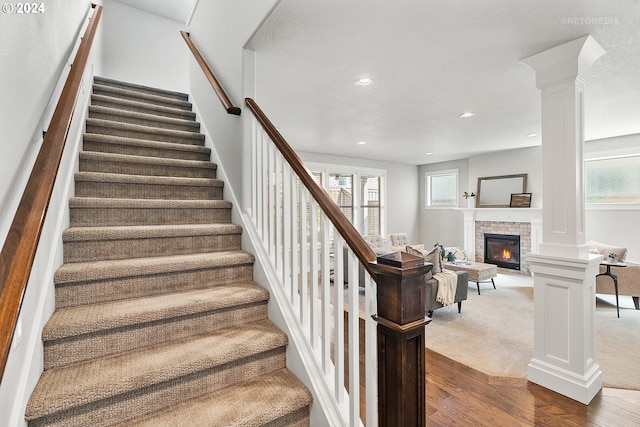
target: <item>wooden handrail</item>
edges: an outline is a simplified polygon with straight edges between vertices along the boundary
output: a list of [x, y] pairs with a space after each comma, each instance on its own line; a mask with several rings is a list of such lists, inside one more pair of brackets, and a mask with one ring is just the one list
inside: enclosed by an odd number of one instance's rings
[[24, 294], [31, 270], [62, 155], [66, 141], [83, 75], [102, 12], [102, 6], [93, 4], [94, 10], [81, 42], [53, 115], [36, 160], [0, 254], [0, 379], [4, 373], [14, 331], [19, 314]]
[[226, 110], [228, 114], [241, 115], [241, 108], [234, 106], [230, 99], [208, 65], [191, 39], [189, 33], [184, 31], [179, 31], [204, 73]]
[[260, 124], [307, 189], [344, 239], [374, 280], [376, 280], [376, 274], [371, 268], [369, 263], [376, 260], [376, 255], [370, 247], [328, 194], [313, 178], [310, 172], [299, 157], [253, 99], [247, 97], [244, 102]]

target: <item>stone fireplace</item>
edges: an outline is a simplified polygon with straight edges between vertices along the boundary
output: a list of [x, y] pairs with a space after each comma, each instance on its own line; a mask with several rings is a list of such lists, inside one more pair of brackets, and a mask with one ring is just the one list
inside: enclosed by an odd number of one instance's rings
[[[507, 273], [516, 273], [530, 275], [530, 270], [527, 255], [531, 252], [537, 253], [542, 232], [541, 209], [531, 208], [522, 209], [510, 208], [480, 208], [478, 209], [463, 209], [465, 225], [465, 249], [472, 259], [478, 262], [486, 262], [486, 255], [485, 234], [503, 236], [514, 236], [520, 241], [517, 247], [520, 269], [514, 269], [512, 265], [501, 265], [495, 262], [490, 262], [498, 265], [498, 270]], [[512, 259], [514, 254], [509, 254], [507, 258]]]
[[475, 242], [476, 246], [475, 257], [476, 262], [488, 262], [485, 258], [487, 248], [485, 246], [485, 235], [500, 236], [515, 236], [519, 242], [517, 250], [518, 252], [518, 260], [519, 268], [512, 268], [513, 261], [508, 267], [505, 262], [501, 265], [495, 262], [490, 262], [500, 267], [519, 271], [527, 275], [530, 272], [526, 256], [531, 250], [531, 223], [519, 222], [481, 221], [475, 221]]

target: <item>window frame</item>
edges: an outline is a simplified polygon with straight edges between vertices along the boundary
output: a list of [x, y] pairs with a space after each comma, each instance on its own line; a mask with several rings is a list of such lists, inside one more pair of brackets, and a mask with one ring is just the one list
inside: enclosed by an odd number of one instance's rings
[[[459, 191], [459, 169], [449, 169], [443, 170], [429, 171], [425, 172], [425, 177], [424, 186], [425, 184], [424, 197], [425, 197], [424, 204], [425, 209], [448, 209], [455, 208], [459, 207], [460, 200]], [[439, 176], [446, 176], [448, 175], [454, 175], [456, 180], [455, 199], [455, 203], [448, 205], [431, 205], [431, 178]]]
[[328, 190], [329, 175], [351, 175], [352, 179], [353, 193], [352, 197], [353, 203], [353, 219], [352, 223], [358, 232], [363, 233], [362, 225], [360, 223], [360, 218], [362, 206], [361, 202], [363, 201], [360, 189], [360, 181], [362, 176], [376, 176], [380, 178], [379, 191], [380, 235], [384, 236], [386, 232], [386, 225], [387, 221], [386, 214], [386, 187], [387, 185], [385, 169], [369, 168], [345, 165], [306, 162], [307, 168], [313, 173], [320, 173], [322, 177], [322, 187], [326, 190]]

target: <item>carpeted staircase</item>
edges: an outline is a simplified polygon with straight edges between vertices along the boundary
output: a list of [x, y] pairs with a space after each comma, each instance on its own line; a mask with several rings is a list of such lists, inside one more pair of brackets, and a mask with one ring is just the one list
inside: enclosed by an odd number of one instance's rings
[[252, 282], [253, 256], [241, 250], [241, 227], [231, 224], [231, 203], [222, 200], [223, 183], [216, 179], [216, 170], [186, 95], [96, 77], [77, 175], [75, 195], [69, 202], [71, 227], [63, 233], [64, 265], [54, 274], [56, 310], [43, 330], [45, 370], [31, 396], [25, 414], [30, 426], [309, 426], [310, 393], [285, 367], [286, 336], [267, 319], [268, 291]]

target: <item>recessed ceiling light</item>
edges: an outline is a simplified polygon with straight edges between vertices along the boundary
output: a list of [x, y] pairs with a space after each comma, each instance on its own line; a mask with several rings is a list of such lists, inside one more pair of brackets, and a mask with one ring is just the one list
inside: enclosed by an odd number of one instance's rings
[[361, 145], [365, 145], [368, 143], [365, 141], [360, 141], [356, 144]]
[[471, 117], [475, 115], [475, 113], [471, 112], [466, 112], [461, 114], [457, 117], [462, 118], [467, 118]]
[[426, 152], [425, 155], [431, 155], [434, 153], [430, 152]]
[[529, 138], [533, 138], [538, 136], [538, 134], [536, 133], [529, 133], [531, 134], [527, 134], [526, 137]]
[[372, 85], [374, 81], [370, 78], [368, 78], [364, 77], [366, 78], [361, 78], [355, 81], [355, 85], [363, 87]]

